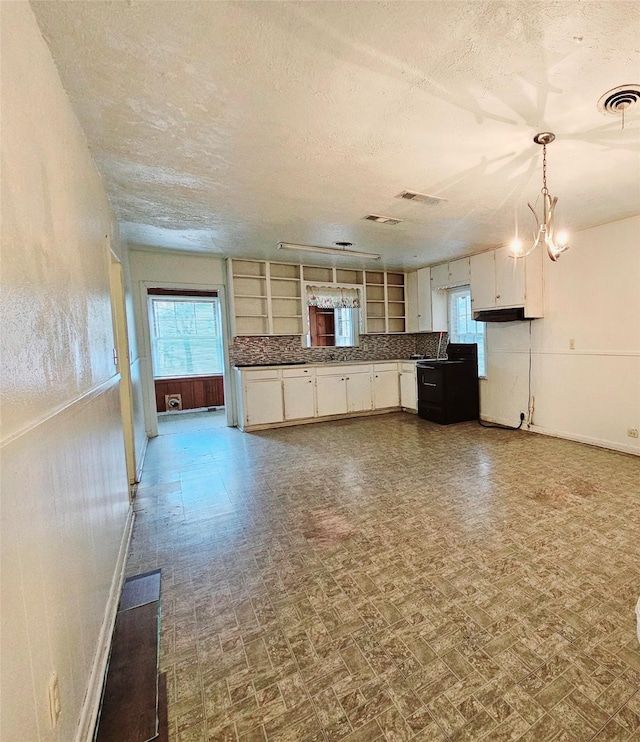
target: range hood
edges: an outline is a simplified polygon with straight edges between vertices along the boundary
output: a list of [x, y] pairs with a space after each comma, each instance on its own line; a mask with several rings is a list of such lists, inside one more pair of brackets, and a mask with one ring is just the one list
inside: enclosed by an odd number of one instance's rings
[[485, 310], [476, 311], [472, 314], [475, 321], [486, 322], [503, 322], [522, 321], [535, 318], [525, 317], [525, 311], [523, 307]]

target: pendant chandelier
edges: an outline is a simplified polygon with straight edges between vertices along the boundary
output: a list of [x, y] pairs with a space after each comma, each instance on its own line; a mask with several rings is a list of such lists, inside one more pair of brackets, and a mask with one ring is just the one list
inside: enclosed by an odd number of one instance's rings
[[532, 213], [535, 220], [534, 243], [527, 249], [517, 237], [511, 242], [511, 257], [522, 258], [531, 254], [540, 244], [544, 244], [551, 260], [556, 261], [562, 252], [566, 251], [570, 247], [567, 243], [568, 238], [566, 232], [559, 232], [556, 236], [554, 228], [555, 209], [558, 199], [550, 195], [547, 184], [546, 166], [547, 168], [546, 151], [546, 146], [555, 140], [555, 135], [551, 132], [540, 132], [532, 140], [543, 147], [543, 183], [541, 191], [543, 206], [542, 224], [533, 206], [529, 202], [528, 206]]

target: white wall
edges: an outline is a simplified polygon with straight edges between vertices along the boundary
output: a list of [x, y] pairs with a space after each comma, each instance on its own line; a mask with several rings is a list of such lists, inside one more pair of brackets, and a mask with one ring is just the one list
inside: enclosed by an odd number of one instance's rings
[[[1, 739], [6, 742], [69, 741], [76, 736], [86, 694], [98, 678], [122, 564], [130, 519], [118, 390], [112, 357], [113, 337], [108, 275], [108, 242], [118, 248], [112, 212], [83, 136], [28, 2], [2, 3], [1, 69], [2, 109], [2, 202], [1, 383], [2, 425], [0, 440], [2, 462], [1, 579], [2, 628], [0, 681], [2, 696]], [[53, 671], [59, 676], [62, 710], [57, 728], [50, 728], [46, 687]]]
[[[149, 435], [156, 435], [156, 418], [155, 395], [151, 362], [149, 355], [149, 338], [145, 335], [148, 328], [147, 285], [171, 286], [220, 289], [223, 308], [223, 317], [226, 321], [225, 293], [226, 277], [226, 264], [223, 258], [204, 256], [183, 253], [137, 249], [135, 245], [130, 245], [128, 253], [135, 313], [136, 334], [140, 357], [140, 376], [143, 394], [146, 430]], [[225, 373], [225, 400], [233, 399], [232, 379], [227, 365]], [[228, 344], [227, 324], [225, 320], [225, 363], [228, 364], [227, 348]], [[227, 406], [228, 420], [233, 411]]]
[[[640, 454], [639, 440], [627, 436], [627, 428], [640, 428], [640, 216], [573, 234], [570, 249], [555, 263], [545, 258], [545, 318], [531, 322], [532, 372], [532, 392], [535, 402], [532, 430]], [[527, 411], [529, 354], [529, 323], [488, 324], [488, 378], [481, 385], [481, 410], [484, 418], [517, 425], [520, 412]], [[570, 339], [575, 340], [575, 350], [570, 349]]]

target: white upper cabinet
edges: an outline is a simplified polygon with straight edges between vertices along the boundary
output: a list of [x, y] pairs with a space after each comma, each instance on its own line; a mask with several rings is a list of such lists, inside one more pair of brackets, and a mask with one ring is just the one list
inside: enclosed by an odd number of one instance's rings
[[412, 271], [405, 274], [406, 331], [411, 333], [417, 332], [419, 327], [418, 290], [418, 284], [417, 271]]
[[431, 268], [422, 268], [417, 271], [417, 331], [422, 332], [432, 331], [431, 281]]
[[470, 257], [472, 307], [474, 311], [504, 308], [522, 307], [525, 311], [525, 317], [543, 317], [543, 269], [542, 262], [544, 251], [539, 249], [525, 258], [516, 259], [510, 256], [510, 247], [503, 247]]
[[495, 265], [496, 307], [524, 306], [525, 297], [525, 287], [524, 272], [525, 264], [523, 259], [515, 259], [509, 256], [510, 250], [509, 246], [494, 250]]
[[449, 263], [445, 263], [434, 266], [432, 266], [430, 270], [431, 276], [431, 286], [432, 290], [436, 290], [444, 288], [449, 285]]
[[470, 266], [472, 306], [474, 310], [489, 308], [495, 308], [496, 304], [496, 285], [495, 262], [494, 255], [495, 251], [491, 250], [471, 257]]
[[468, 285], [470, 282], [470, 258], [466, 257], [448, 263], [449, 271], [449, 286], [457, 286]]

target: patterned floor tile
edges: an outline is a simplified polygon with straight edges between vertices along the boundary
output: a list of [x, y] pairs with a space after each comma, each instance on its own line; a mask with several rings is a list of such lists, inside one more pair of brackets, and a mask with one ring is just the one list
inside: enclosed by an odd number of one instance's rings
[[170, 742], [274, 742], [350, 742], [560, 740], [625, 740], [640, 736], [640, 649], [635, 638], [634, 606], [640, 591], [640, 468], [638, 458], [529, 433], [482, 429], [472, 423], [441, 427], [404, 413], [244, 434], [224, 427], [202, 428], [195, 420], [183, 431], [175, 420], [167, 432], [150, 442], [138, 496], [127, 574], [162, 568], [161, 670], [167, 673]]

